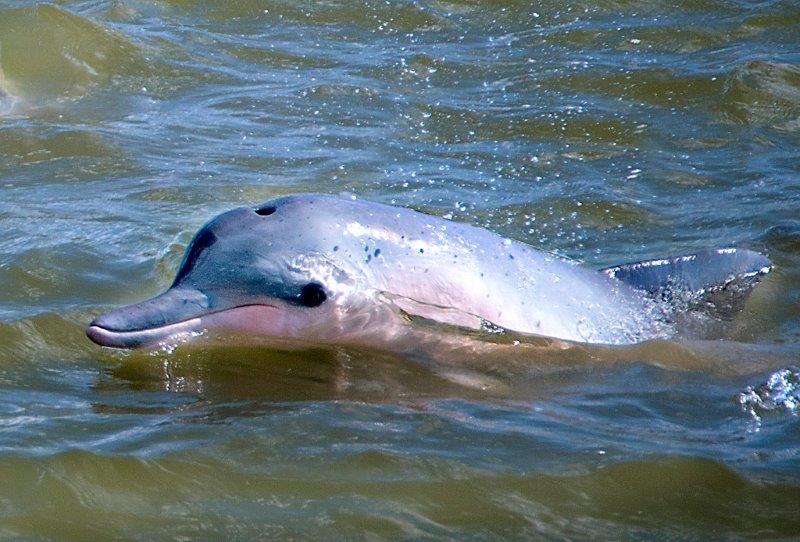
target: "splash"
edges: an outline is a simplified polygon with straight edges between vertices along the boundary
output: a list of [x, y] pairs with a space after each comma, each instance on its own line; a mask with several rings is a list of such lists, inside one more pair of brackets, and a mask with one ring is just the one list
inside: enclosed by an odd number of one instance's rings
[[755, 420], [760, 421], [763, 413], [773, 411], [784, 411], [795, 416], [800, 415], [800, 368], [793, 366], [789, 366], [770, 375], [766, 382], [754, 387], [749, 385], [737, 398], [744, 411], [750, 414]]

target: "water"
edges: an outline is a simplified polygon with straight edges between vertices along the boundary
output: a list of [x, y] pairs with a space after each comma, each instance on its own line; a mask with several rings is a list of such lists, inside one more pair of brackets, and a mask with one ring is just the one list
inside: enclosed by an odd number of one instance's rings
[[[414, 2], [94, 1], [48, 3], [0, 2], [0, 539], [326, 539], [663, 538], [800, 537], [800, 426], [797, 407], [800, 336], [800, 5], [789, 1]], [[479, 225], [596, 267], [712, 246], [744, 246], [768, 253], [776, 266], [720, 341], [682, 343], [659, 341], [616, 351], [584, 347], [525, 356], [465, 356], [462, 363], [444, 366], [359, 350], [272, 351], [234, 347], [134, 353], [101, 350], [83, 337], [83, 326], [98, 312], [155, 294], [169, 284], [192, 232], [216, 212], [281, 194], [311, 190], [353, 194]]]

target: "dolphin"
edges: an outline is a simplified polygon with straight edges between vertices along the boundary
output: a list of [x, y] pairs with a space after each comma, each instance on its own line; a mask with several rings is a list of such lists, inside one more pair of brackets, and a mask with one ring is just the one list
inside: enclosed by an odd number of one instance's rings
[[307, 193], [280, 197], [254, 207], [237, 207], [210, 220], [192, 238], [172, 285], [159, 296], [97, 316], [85, 330], [89, 338], [99, 345], [124, 348], [153, 347], [207, 332], [232, 331], [262, 338], [320, 344], [376, 346], [390, 350], [398, 343], [413, 344], [415, 319], [471, 329], [503, 330], [570, 343], [623, 345], [675, 335], [674, 314], [692, 309], [692, 301], [739, 284], [735, 291], [744, 294], [772, 267], [768, 258], [756, 252], [736, 248], [715, 249], [684, 256], [632, 263], [596, 270], [471, 225], [432, 216], [413, 210], [346, 197]]

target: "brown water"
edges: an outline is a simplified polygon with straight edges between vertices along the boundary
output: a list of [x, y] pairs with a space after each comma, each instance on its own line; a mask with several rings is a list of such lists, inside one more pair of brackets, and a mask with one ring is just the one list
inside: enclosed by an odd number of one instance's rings
[[[420, 2], [94, 1], [48, 3], [0, 2], [0, 538], [15, 539], [489, 539], [800, 538], [800, 310], [800, 4], [783, 1]], [[764, 251], [777, 265], [720, 340], [685, 343], [661, 341], [620, 350], [580, 347], [516, 357], [468, 356], [455, 366], [401, 359], [380, 352], [319, 349], [297, 352], [205, 346], [147, 353], [107, 351], [93, 345], [82, 335], [85, 324], [103, 310], [157, 293], [169, 284], [192, 232], [218, 211], [296, 191], [348, 192], [472, 223], [596, 266], [729, 244]]]

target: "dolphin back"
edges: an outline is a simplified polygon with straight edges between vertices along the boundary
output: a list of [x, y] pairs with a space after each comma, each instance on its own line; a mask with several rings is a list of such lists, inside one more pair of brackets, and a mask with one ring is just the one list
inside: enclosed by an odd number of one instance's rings
[[603, 273], [642, 291], [655, 298], [670, 302], [698, 300], [719, 292], [725, 291], [737, 297], [744, 297], [772, 267], [770, 260], [760, 253], [744, 249], [724, 248], [707, 250], [693, 254], [618, 265], [599, 270]]

